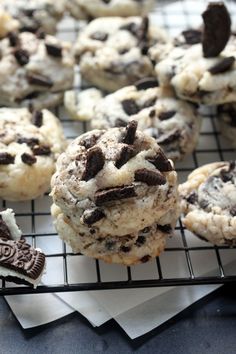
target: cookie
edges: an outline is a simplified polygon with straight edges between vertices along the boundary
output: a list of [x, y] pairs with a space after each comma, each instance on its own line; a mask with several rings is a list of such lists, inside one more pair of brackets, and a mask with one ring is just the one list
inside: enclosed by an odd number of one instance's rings
[[205, 165], [195, 170], [189, 175], [188, 180], [179, 187], [181, 202], [181, 209], [185, 216], [183, 221], [186, 228], [193, 232], [198, 236], [216, 245], [236, 245], [236, 166], [235, 161], [232, 162], [218, 162]]
[[1, 58], [0, 65], [0, 105], [13, 107], [26, 106], [31, 102], [37, 108], [51, 107], [57, 104], [62, 100], [64, 91], [72, 86], [74, 75], [73, 67], [74, 63], [70, 44], [59, 40], [52, 36], [48, 35], [43, 39], [39, 38], [35, 34], [27, 32], [23, 32], [18, 35], [15, 33], [10, 33], [8, 38], [4, 38], [0, 43]]
[[161, 86], [171, 86], [179, 98], [202, 104], [212, 105], [235, 101], [236, 97], [235, 83], [236, 75], [235, 54], [236, 56], [236, 38], [233, 34], [230, 38], [230, 27], [231, 23], [229, 15], [223, 3], [210, 3], [207, 10], [203, 13], [203, 17], [205, 26], [202, 35], [202, 43], [197, 43], [199, 38], [195, 39], [197, 44], [189, 45], [182, 45], [175, 47], [169, 51], [167, 57], [156, 65], [156, 72]]
[[42, 195], [49, 190], [51, 177], [55, 169], [55, 161], [59, 154], [63, 151], [66, 146], [65, 140], [59, 120], [50, 112], [46, 110], [40, 111], [35, 110], [31, 112], [25, 108], [16, 109], [8, 108], [0, 108], [0, 197], [6, 200], [17, 201], [34, 199]]
[[71, 15], [77, 19], [89, 19], [98, 17], [117, 16], [125, 17], [130, 16], [134, 16], [145, 15], [149, 13], [153, 9], [154, 5], [154, 0], [144, 0], [140, 1], [132, 0], [92, 0], [88, 1], [80, 0], [71, 0], [66, 2], [66, 6]]
[[[5, 11], [0, 7], [0, 39], [4, 38], [8, 33], [14, 31], [18, 30], [19, 26], [19, 22], [15, 19], [13, 19], [11, 15]], [[1, 7], [1, 2], [0, 5]]]
[[161, 46], [168, 42], [169, 38], [163, 30], [155, 26], [150, 26], [148, 18], [134, 17], [123, 18], [119, 17], [109, 17], [107, 18], [99, 18], [92, 21], [83, 29], [79, 35], [75, 48], [75, 52], [80, 64], [80, 70], [83, 78], [93, 85], [106, 91], [111, 92], [128, 85], [132, 84], [143, 77], [154, 76], [153, 64], [148, 54], [149, 48], [157, 43]]
[[195, 106], [189, 103], [180, 100], [176, 98], [171, 91], [157, 87], [157, 81], [151, 78], [147, 78], [136, 83], [136, 85], [125, 87], [109, 95], [102, 99], [96, 104], [91, 122], [92, 128], [97, 129], [106, 129], [113, 127], [126, 126], [127, 123], [134, 119], [138, 122], [138, 126], [140, 130], [154, 138], [164, 151], [168, 158], [175, 160], [179, 160], [191, 153], [197, 144], [201, 122], [201, 118]]
[[0, 6], [11, 14], [14, 18], [18, 20], [20, 24], [20, 31], [27, 31], [35, 33], [39, 30], [42, 30], [46, 33], [50, 34], [54, 34], [56, 31], [57, 24], [61, 19], [65, 10], [65, 0], [59, 0], [55, 1], [49, 0], [0, 0]]
[[22, 233], [17, 224], [16, 225], [15, 215], [13, 211], [13, 210], [8, 208], [8, 209], [5, 210], [0, 212], [0, 239], [7, 239], [16, 240], [14, 241], [21, 239]]
[[84, 134], [73, 141], [59, 158], [57, 162], [57, 170], [52, 179], [52, 196], [54, 203], [52, 210], [55, 226], [61, 238], [70, 244], [74, 252], [80, 252], [88, 256], [115, 263], [130, 264], [142, 263], [158, 255], [164, 249], [166, 237], [172, 234], [178, 214], [177, 191], [177, 175], [173, 168], [172, 162], [168, 160], [154, 139], [136, 130], [137, 126], [136, 121], [131, 121], [126, 128], [114, 128], [107, 131], [101, 130], [94, 130]]
[[235, 149], [236, 147], [236, 104], [234, 103], [227, 103], [227, 104], [219, 106], [218, 109], [220, 128], [222, 134], [231, 144]]
[[45, 266], [45, 256], [40, 249], [31, 247], [22, 236], [22, 232], [18, 227], [15, 219], [13, 209], [8, 209], [0, 212], [0, 279], [20, 284], [32, 284], [36, 288], [43, 274]]
[[103, 92], [95, 88], [90, 88], [81, 91], [71, 90], [65, 92], [64, 99], [64, 105], [70, 116], [73, 119], [84, 121], [88, 121], [92, 119], [94, 115], [94, 109], [96, 105], [101, 99], [103, 96]]

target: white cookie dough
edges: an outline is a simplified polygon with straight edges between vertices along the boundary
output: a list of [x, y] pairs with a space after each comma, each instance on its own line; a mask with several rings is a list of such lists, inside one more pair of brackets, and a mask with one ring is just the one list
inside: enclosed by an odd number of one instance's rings
[[11, 15], [5, 11], [0, 7], [0, 39], [5, 37], [8, 33], [13, 31], [18, 30], [19, 26], [19, 22], [15, 19], [13, 19]]
[[33, 111], [32, 113], [26, 108], [17, 109], [5, 108], [0, 108], [0, 197], [7, 200], [17, 201], [34, 199], [42, 195], [49, 190], [51, 177], [55, 169], [55, 161], [60, 153], [65, 149], [66, 143], [59, 120], [50, 112], [46, 110], [40, 111]]
[[179, 186], [181, 202], [181, 209], [185, 216], [183, 221], [186, 228], [193, 232], [198, 236], [216, 245], [236, 245], [236, 172], [235, 161], [231, 162], [218, 162], [205, 165], [195, 170], [188, 176], [188, 181]]
[[172, 233], [178, 214], [177, 191], [177, 176], [173, 168], [172, 162], [168, 160], [154, 139], [136, 130], [136, 124], [133, 120], [126, 128], [114, 128], [107, 131], [99, 130], [94, 130], [75, 139], [57, 161], [57, 170], [52, 179], [52, 195], [54, 203], [52, 210], [55, 226], [62, 239], [69, 243], [74, 252], [80, 252], [89, 256], [102, 259], [108, 262], [131, 264], [144, 262], [158, 255], [164, 247], [166, 237]]

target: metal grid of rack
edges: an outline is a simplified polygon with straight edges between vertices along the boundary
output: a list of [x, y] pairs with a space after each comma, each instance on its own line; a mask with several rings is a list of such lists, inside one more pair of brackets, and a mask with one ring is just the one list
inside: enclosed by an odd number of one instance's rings
[[[28, 286], [16, 285], [0, 280], [0, 295], [58, 292], [86, 290], [96, 290], [166, 286], [209, 284], [223, 283], [236, 281], [236, 272], [226, 272], [224, 259], [227, 253], [231, 253], [231, 258], [236, 260], [236, 250], [225, 246], [215, 247], [198, 239], [185, 229], [180, 219], [176, 228], [176, 235], [168, 241], [164, 254], [151, 262], [151, 266], [143, 265], [133, 267], [115, 266], [114, 280], [103, 275], [107, 267], [103, 262], [87, 258], [79, 254], [73, 254], [70, 248], [61, 241], [52, 226], [50, 215], [50, 197], [46, 193], [43, 198], [24, 203], [13, 203], [2, 201], [2, 208], [10, 207], [15, 210], [17, 221], [23, 231], [27, 241], [35, 247], [40, 247], [46, 254], [48, 271], [57, 269], [57, 277], [53, 280], [43, 277], [43, 284], [34, 289]], [[235, 152], [221, 136], [217, 126], [217, 119], [214, 108], [203, 110], [203, 124], [198, 145], [194, 153], [182, 162], [175, 164], [179, 175], [180, 182], [184, 181], [189, 173], [195, 168], [205, 163], [220, 160], [227, 160], [235, 158]], [[176, 2], [170, 1], [159, 2], [153, 15], [154, 21], [163, 26], [173, 34], [177, 34], [183, 29], [193, 24], [193, 16], [201, 22], [200, 11], [193, 14], [191, 8], [185, 0]], [[55, 112], [62, 122], [67, 138], [72, 139], [89, 129], [87, 123], [83, 123], [72, 120], [67, 117], [63, 107], [58, 107]], [[80, 29], [79, 23], [71, 19], [65, 19], [59, 27], [58, 36], [66, 39], [75, 40]], [[215, 260], [214, 272], [206, 275], [197, 269], [200, 261], [204, 259], [203, 255], [208, 256], [210, 254]], [[89, 268], [90, 276], [79, 279], [71, 275], [71, 268], [81, 265]], [[165, 268], [170, 259], [174, 265], [180, 261], [185, 263], [185, 271], [178, 273], [173, 267], [168, 270], [168, 275]], [[76, 89], [80, 89], [79, 71], [76, 67]], [[145, 274], [140, 267], [149, 267], [149, 271]], [[178, 3], [178, 10], [170, 5]], [[233, 7], [233, 2], [228, 3]], [[205, 6], [207, 1], [203, 1]], [[135, 267], [139, 267], [137, 272]]]

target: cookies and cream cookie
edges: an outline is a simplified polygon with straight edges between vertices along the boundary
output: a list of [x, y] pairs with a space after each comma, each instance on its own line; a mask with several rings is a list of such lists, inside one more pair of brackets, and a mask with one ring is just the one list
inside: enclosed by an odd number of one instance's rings
[[164, 151], [168, 158], [175, 160], [180, 160], [193, 151], [197, 143], [201, 124], [201, 116], [199, 115], [195, 106], [189, 103], [177, 99], [170, 90], [167, 90], [157, 87], [157, 81], [152, 78], [146, 78], [136, 83], [136, 85], [125, 87], [99, 100], [95, 106], [91, 121], [92, 128], [97, 129], [107, 129], [113, 127], [126, 126], [128, 122], [134, 119], [138, 122], [138, 128], [154, 138]]
[[218, 162], [205, 165], [194, 170], [189, 176], [187, 181], [179, 186], [181, 202], [181, 209], [185, 216], [183, 220], [185, 227], [200, 237], [216, 245], [236, 245], [236, 166], [235, 161], [231, 162]]
[[65, 148], [66, 144], [61, 125], [58, 119], [50, 112], [46, 110], [39, 111], [35, 110], [31, 112], [26, 108], [13, 109], [11, 108], [0, 108], [0, 196], [1, 198], [13, 201], [28, 200], [36, 198], [42, 195], [49, 190], [51, 177], [55, 169], [55, 161], [58, 156]]
[[79, 252], [92, 257], [115, 263], [132, 264], [144, 262], [158, 255], [164, 249], [166, 237], [172, 233], [178, 216], [177, 191], [177, 175], [173, 168], [172, 162], [168, 160], [154, 139], [139, 131], [136, 131], [137, 125], [136, 121], [131, 121], [126, 128], [114, 128], [107, 131], [101, 130], [94, 130], [84, 134], [73, 141], [59, 158], [57, 162], [57, 169], [52, 179], [52, 196], [54, 203], [52, 210], [55, 226], [61, 238], [70, 244], [74, 252]]
[[122, 17], [109, 17], [107, 18], [99, 18], [92, 21], [80, 32], [75, 48], [75, 52], [80, 64], [80, 70], [83, 78], [95, 86], [109, 92], [114, 91], [124, 86], [132, 84], [139, 79], [145, 77], [155, 75], [152, 62], [148, 55], [149, 48], [157, 43], [161, 46], [170, 41], [164, 30], [149, 24], [148, 18], [136, 17], [120, 18]]
[[70, 43], [61, 41], [52, 36], [48, 35], [43, 38], [39, 37], [35, 34], [28, 32], [23, 32], [19, 34], [12, 32], [8, 37], [1, 40], [0, 45], [1, 58], [0, 63], [0, 104], [4, 106], [27, 106], [30, 102], [37, 108], [51, 107], [57, 104], [62, 100], [64, 91], [72, 86], [74, 75], [74, 61], [72, 56]]

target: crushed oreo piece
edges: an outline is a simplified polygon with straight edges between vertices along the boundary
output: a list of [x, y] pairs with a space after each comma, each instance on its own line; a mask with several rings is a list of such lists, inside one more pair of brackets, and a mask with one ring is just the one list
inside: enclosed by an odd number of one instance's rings
[[36, 163], [37, 160], [36, 157], [27, 153], [23, 153], [21, 156], [21, 158], [22, 162], [30, 166]]
[[105, 157], [100, 147], [96, 146], [87, 151], [87, 159], [85, 169], [82, 175], [81, 180], [87, 181], [95, 177], [99, 171], [103, 168], [105, 161]]
[[170, 224], [161, 225], [157, 224], [157, 229], [158, 229], [164, 233], [170, 233], [172, 232], [172, 228]]
[[20, 42], [18, 34], [15, 32], [11, 32], [8, 34], [8, 38], [9, 40], [10, 46], [15, 47], [20, 44], [18, 43]]
[[225, 47], [229, 39], [231, 32], [231, 20], [228, 11], [223, 2], [213, 2], [208, 4], [208, 7], [202, 15], [204, 23], [203, 40], [202, 38], [203, 51], [204, 57], [208, 58], [209, 57], [214, 57], [218, 56]]
[[159, 84], [156, 78], [150, 77], [146, 77], [148, 78], [144, 78], [139, 80], [134, 84], [138, 91], [139, 90], [145, 90], [149, 88], [159, 87], [158, 86]]
[[62, 47], [60, 45], [45, 43], [45, 45], [48, 55], [58, 58], [61, 58], [62, 56]]
[[131, 248], [130, 246], [121, 246], [120, 249], [120, 251], [126, 253], [130, 252]]
[[156, 114], [156, 113], [155, 109], [152, 109], [149, 113], [149, 117], [152, 118], [154, 118]]
[[14, 164], [15, 158], [16, 157], [6, 152], [0, 152], [0, 165], [3, 165]]
[[230, 208], [230, 213], [233, 217], [236, 216], [236, 205]]
[[146, 157], [147, 161], [151, 163], [161, 172], [166, 172], [174, 170], [170, 162], [165, 155], [161, 149], [157, 154], [156, 156], [152, 157]]
[[185, 40], [186, 44], [192, 45], [196, 44], [201, 43], [202, 35], [202, 31], [194, 29], [188, 29], [190, 30], [186, 30], [181, 33], [183, 36]]
[[106, 32], [98, 31], [90, 35], [90, 38], [95, 40], [102, 41], [106, 41], [108, 37], [108, 34]]
[[231, 56], [232, 57], [227, 57], [221, 60], [216, 64], [208, 69], [209, 72], [213, 75], [220, 74], [218, 73], [223, 73], [230, 69], [233, 65], [235, 61], [235, 57]]
[[86, 225], [91, 225], [97, 222], [103, 218], [105, 217], [105, 216], [104, 212], [101, 209], [97, 208], [93, 208], [95, 209], [85, 210], [85, 211], [82, 216], [83, 223], [88, 224]]
[[138, 25], [134, 22], [130, 22], [126, 24], [121, 26], [120, 29], [122, 30], [126, 30], [133, 34], [135, 36], [137, 36], [138, 29]]
[[43, 123], [43, 115], [42, 111], [39, 111], [37, 110], [33, 112], [32, 119], [33, 124], [38, 127], [41, 127]]
[[146, 255], [139, 260], [143, 263], [144, 263], [148, 262], [151, 258], [151, 256], [150, 255]]
[[146, 55], [148, 51], [149, 47], [148, 42], [148, 37], [149, 21], [148, 17], [144, 17], [142, 20], [141, 26], [139, 28], [137, 32], [137, 36], [139, 40], [139, 46], [143, 55]]
[[143, 182], [150, 186], [158, 185], [162, 185], [166, 183], [166, 179], [165, 176], [158, 172], [157, 171], [149, 170], [145, 168], [134, 171], [135, 172], [135, 181], [142, 182]]
[[115, 121], [115, 127], [126, 127], [127, 126], [127, 122], [121, 119], [122, 118], [117, 118]]
[[198, 196], [196, 192], [192, 192], [186, 197], [186, 201], [191, 204], [195, 204], [198, 200]]
[[42, 155], [47, 156], [51, 154], [51, 148], [49, 146], [45, 145], [37, 145], [32, 147], [32, 152], [33, 150], [34, 155], [38, 156]]
[[133, 157], [135, 156], [135, 151], [133, 147], [129, 146], [123, 146], [120, 152], [120, 154], [117, 160], [116, 161], [115, 165], [118, 169], [122, 167], [128, 161]]
[[181, 135], [181, 132], [179, 130], [175, 130], [167, 134], [162, 134], [156, 139], [158, 144], [166, 145], [174, 142], [179, 139], [180, 139]]
[[137, 240], [136, 240], [135, 244], [137, 247], [141, 247], [146, 241], [146, 237], [144, 236], [138, 236]]
[[26, 65], [29, 61], [29, 54], [26, 50], [22, 49], [17, 49], [16, 51], [15, 49], [14, 55], [18, 63], [22, 66]]
[[176, 111], [175, 110], [172, 110], [168, 111], [164, 111], [159, 113], [158, 116], [159, 120], [167, 120], [173, 117], [176, 113]]
[[126, 99], [121, 102], [122, 107], [125, 113], [130, 116], [136, 114], [140, 111], [140, 109], [136, 103], [133, 99]]
[[132, 120], [134, 121], [129, 122], [126, 127], [124, 135], [122, 139], [122, 142], [126, 144], [132, 145], [134, 143], [135, 139], [136, 132], [138, 123], [137, 122], [137, 121]]
[[[10, 240], [0, 240], [0, 266], [6, 269], [16, 271], [19, 275], [23, 275], [32, 279], [35, 280], [40, 277], [44, 268], [45, 262], [45, 255], [41, 252], [35, 249], [26, 243], [25, 239], [16, 241]], [[0, 273], [0, 277], [5, 276]]]
[[27, 75], [27, 79], [30, 84], [38, 86], [46, 87], [51, 88], [53, 85], [53, 83], [51, 79], [39, 74], [33, 73], [31, 73]]
[[26, 144], [30, 147], [32, 147], [36, 145], [39, 145], [39, 140], [36, 138], [28, 138], [20, 137], [17, 139], [17, 143], [21, 144], [25, 143]]
[[99, 206], [101, 206], [109, 202], [135, 197], [136, 195], [135, 190], [133, 185], [127, 185], [129, 186], [124, 186], [111, 188], [102, 190], [98, 190], [95, 194], [95, 204]]
[[6, 239], [10, 239], [12, 238], [11, 233], [7, 225], [3, 220], [1, 214], [0, 216], [0, 239], [4, 238]]
[[96, 144], [99, 137], [96, 137], [95, 135], [91, 135], [93, 136], [85, 137], [80, 141], [80, 145], [86, 147], [84, 148], [88, 149], [92, 147]]

